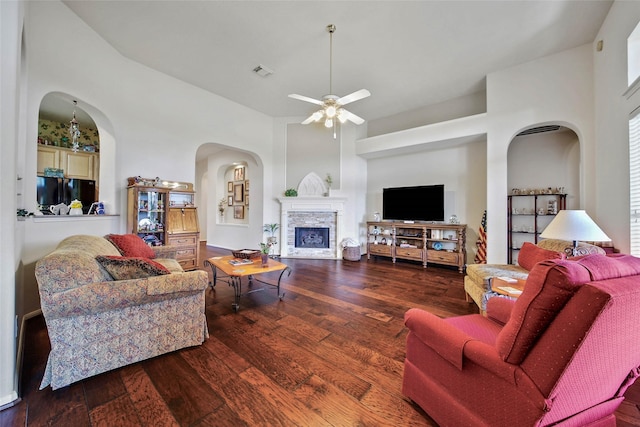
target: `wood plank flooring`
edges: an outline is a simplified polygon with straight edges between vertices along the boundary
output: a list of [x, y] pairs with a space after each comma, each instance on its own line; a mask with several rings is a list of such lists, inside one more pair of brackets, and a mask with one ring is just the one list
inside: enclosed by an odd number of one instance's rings
[[[346, 426], [436, 426], [422, 410], [408, 401], [400, 393], [406, 333], [402, 318], [409, 307], [420, 307], [443, 317], [477, 312], [477, 308], [464, 301], [463, 276], [453, 269], [434, 267], [423, 269], [419, 263], [392, 263], [386, 258], [359, 262], [291, 259], [282, 260], [292, 267], [292, 275], [283, 278], [284, 301], [280, 301], [272, 288], [241, 297], [239, 313], [232, 311], [233, 291], [225, 283], [219, 283], [215, 290], [207, 290], [207, 318], [211, 337], [201, 346], [185, 349], [96, 376], [53, 392], [50, 388], [38, 391], [50, 346], [43, 318], [38, 316], [27, 323], [25, 352], [22, 376], [22, 401], [0, 413], [0, 426]], [[640, 426], [640, 388], [637, 384], [627, 392], [627, 399], [617, 413], [619, 427]], [[202, 245], [202, 260], [210, 256], [230, 254], [226, 251]]]

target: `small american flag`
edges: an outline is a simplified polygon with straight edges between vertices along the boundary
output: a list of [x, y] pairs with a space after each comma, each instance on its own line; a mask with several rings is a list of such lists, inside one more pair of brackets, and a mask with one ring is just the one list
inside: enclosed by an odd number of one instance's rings
[[487, 221], [486, 219], [487, 213], [485, 209], [482, 219], [478, 234], [478, 239], [476, 243], [477, 248], [476, 255], [474, 260], [476, 264], [486, 264], [486, 244], [487, 246], [486, 237], [486, 225]]

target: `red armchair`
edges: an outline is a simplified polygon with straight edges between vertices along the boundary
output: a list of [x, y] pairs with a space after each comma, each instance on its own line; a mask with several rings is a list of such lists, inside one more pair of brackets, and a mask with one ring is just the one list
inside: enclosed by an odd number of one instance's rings
[[531, 270], [523, 293], [517, 301], [494, 298], [487, 304], [487, 316], [471, 315], [442, 319], [422, 310], [412, 309], [405, 314], [405, 323], [408, 328], [402, 392], [420, 406], [441, 426], [616, 426], [614, 413], [624, 398], [623, 394], [640, 374], [640, 334], [636, 331], [640, 320], [640, 259], [626, 255], [589, 255], [577, 260], [552, 260], [539, 263]]

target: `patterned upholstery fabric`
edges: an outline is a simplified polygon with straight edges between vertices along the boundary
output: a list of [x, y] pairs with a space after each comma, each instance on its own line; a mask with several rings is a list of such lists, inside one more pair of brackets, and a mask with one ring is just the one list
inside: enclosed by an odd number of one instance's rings
[[[185, 347], [200, 345], [208, 336], [205, 313], [205, 290], [208, 284], [208, 275], [205, 271], [179, 272], [159, 276], [128, 280], [114, 280], [94, 258], [99, 255], [120, 256], [119, 251], [106, 239], [96, 236], [78, 235], [63, 240], [53, 252], [37, 262], [35, 272], [39, 288], [42, 311], [45, 318], [52, 347], [40, 389], [50, 385], [54, 390], [94, 375]], [[173, 271], [180, 267], [177, 261], [166, 259], [155, 259]], [[175, 253], [175, 249], [168, 249], [165, 253]]]
[[123, 280], [150, 277], [159, 275], [170, 274], [169, 270], [161, 264], [149, 259], [137, 257], [105, 256], [99, 255], [95, 258], [109, 273], [114, 280]]
[[[566, 257], [571, 257], [573, 244], [572, 242], [555, 239], [544, 239], [537, 243], [538, 246], [544, 249], [565, 253]], [[578, 242], [578, 256], [593, 254], [600, 254], [605, 255], [606, 251], [601, 247], [584, 242]]]

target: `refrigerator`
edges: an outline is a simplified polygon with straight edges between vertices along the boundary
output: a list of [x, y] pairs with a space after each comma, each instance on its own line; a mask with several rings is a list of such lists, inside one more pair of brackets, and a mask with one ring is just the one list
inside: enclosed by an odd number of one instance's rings
[[83, 214], [87, 214], [92, 204], [97, 201], [96, 194], [95, 180], [72, 179], [37, 176], [37, 201], [41, 208], [43, 214], [50, 214], [49, 207], [55, 205], [62, 203], [68, 205], [75, 199], [80, 200], [83, 206]]

